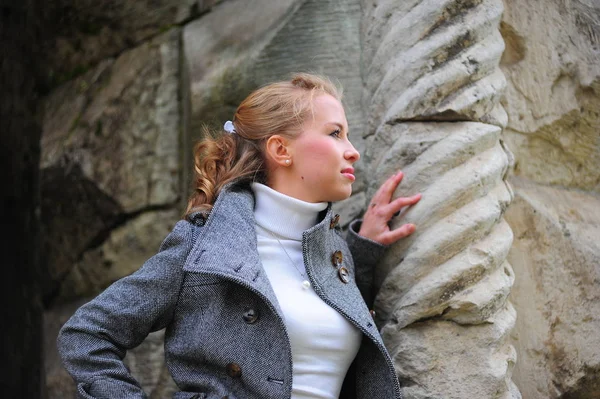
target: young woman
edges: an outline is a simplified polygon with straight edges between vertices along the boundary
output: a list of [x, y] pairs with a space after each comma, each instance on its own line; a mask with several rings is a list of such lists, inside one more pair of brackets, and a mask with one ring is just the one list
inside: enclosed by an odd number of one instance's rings
[[127, 350], [140, 344], [149, 333], [166, 327], [165, 352], [167, 365], [180, 390], [174, 398], [234, 399], [267, 398], [341, 398], [386, 399], [402, 397], [395, 372], [366, 303], [371, 301], [372, 270], [387, 245], [414, 232], [414, 225], [405, 225], [391, 232], [387, 222], [403, 207], [416, 203], [420, 196], [390, 200], [403, 175], [399, 173], [389, 178], [375, 195], [362, 221], [352, 223], [346, 240], [340, 235], [339, 216], [332, 213], [331, 203], [349, 197], [355, 179], [353, 165], [361, 157], [349, 140], [348, 126], [338, 91], [326, 78], [298, 73], [290, 81], [273, 83], [256, 90], [243, 101], [219, 138], [206, 138], [195, 149], [195, 188], [183, 221], [179, 221], [157, 252], [139, 271], [114, 283], [95, 299], [79, 309], [62, 329], [57, 342], [65, 365], [77, 383], [81, 398], [145, 398], [145, 394], [122, 362]]

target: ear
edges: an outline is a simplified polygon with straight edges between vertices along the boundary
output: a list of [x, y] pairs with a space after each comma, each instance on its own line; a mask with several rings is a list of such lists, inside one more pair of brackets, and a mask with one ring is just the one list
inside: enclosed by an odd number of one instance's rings
[[288, 147], [289, 143], [289, 140], [279, 135], [273, 135], [267, 139], [266, 146], [266, 153], [268, 158], [276, 164], [280, 166], [289, 166], [291, 159], [291, 155], [290, 151]]

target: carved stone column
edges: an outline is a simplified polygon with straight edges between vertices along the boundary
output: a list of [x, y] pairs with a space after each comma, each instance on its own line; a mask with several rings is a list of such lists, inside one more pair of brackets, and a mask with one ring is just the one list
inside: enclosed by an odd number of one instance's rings
[[387, 177], [401, 169], [406, 175], [396, 195], [424, 194], [421, 202], [392, 220], [393, 227], [408, 222], [417, 224], [417, 232], [392, 246], [376, 272], [376, 280], [379, 290], [375, 302], [378, 324], [395, 363], [405, 396], [409, 398], [521, 398], [520, 393], [510, 378], [517, 355], [507, 339], [517, 316], [507, 298], [514, 280], [514, 273], [506, 260], [513, 236], [502, 216], [512, 199], [512, 192], [505, 179], [513, 158], [501, 141], [502, 127], [506, 125], [506, 114], [499, 103], [505, 84], [504, 76], [498, 67], [504, 44], [498, 28], [502, 11], [502, 0], [409, 0], [400, 2], [387, 0], [364, 0], [363, 5], [363, 66], [365, 86], [365, 105], [369, 116], [366, 161], [370, 179], [369, 197]]

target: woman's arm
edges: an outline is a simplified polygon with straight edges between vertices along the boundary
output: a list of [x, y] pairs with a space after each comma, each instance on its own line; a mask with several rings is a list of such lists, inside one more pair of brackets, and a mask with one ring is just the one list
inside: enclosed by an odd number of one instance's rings
[[351, 253], [355, 269], [355, 277], [357, 285], [367, 306], [371, 309], [374, 298], [372, 291], [373, 281], [373, 275], [375, 267], [385, 252], [387, 246], [359, 235], [359, 231], [363, 222], [362, 220], [356, 220], [350, 224], [346, 239], [349, 248]]
[[83, 306], [70, 318], [60, 331], [57, 342], [59, 351], [65, 366], [76, 382], [80, 398], [146, 398], [139, 384], [131, 375], [123, 362], [127, 350], [139, 345], [149, 333], [164, 328], [172, 317], [183, 278], [183, 265], [194, 243], [198, 228], [187, 221], [180, 221], [163, 242], [158, 253], [147, 261], [137, 272], [114, 283], [96, 298]]
[[417, 203], [421, 197], [420, 193], [410, 197], [402, 197], [392, 200], [393, 193], [403, 179], [403, 173], [399, 172], [386, 180], [374, 195], [362, 219], [352, 222], [348, 232], [347, 241], [354, 261], [357, 284], [368, 306], [371, 307], [374, 299], [372, 289], [374, 268], [383, 255], [387, 246], [415, 232], [415, 224], [405, 224], [391, 231], [389, 224], [390, 219], [404, 207]]

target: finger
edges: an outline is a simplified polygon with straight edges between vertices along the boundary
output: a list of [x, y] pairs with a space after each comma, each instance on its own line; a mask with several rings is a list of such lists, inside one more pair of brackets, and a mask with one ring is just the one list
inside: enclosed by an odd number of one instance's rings
[[386, 233], [381, 236], [381, 242], [385, 245], [389, 245], [395, 242], [412, 234], [416, 230], [416, 226], [413, 224], [404, 224], [398, 228], [390, 231]]
[[421, 198], [421, 194], [420, 193], [409, 197], [400, 197], [396, 199], [390, 203], [390, 213], [395, 214], [395, 213], [400, 211], [404, 207], [416, 204]]
[[404, 207], [413, 205], [417, 203], [421, 198], [421, 194], [420, 193], [410, 197], [402, 197], [398, 198], [393, 201], [387, 206], [381, 209], [380, 210], [383, 215], [388, 219], [398, 216], [400, 212]]
[[396, 189], [402, 180], [404, 176], [403, 172], [400, 171], [386, 180], [375, 194], [372, 202], [377, 202], [383, 204], [381, 205], [390, 203], [393, 194]]

